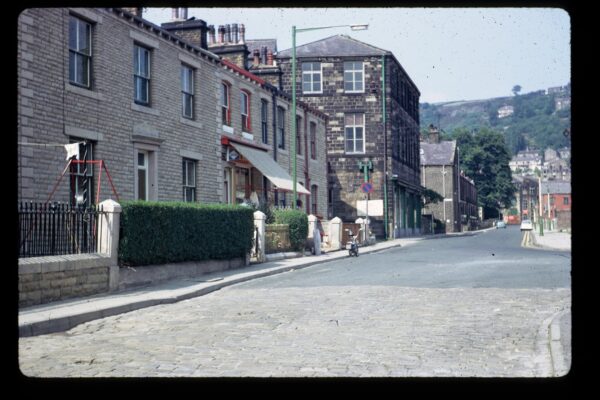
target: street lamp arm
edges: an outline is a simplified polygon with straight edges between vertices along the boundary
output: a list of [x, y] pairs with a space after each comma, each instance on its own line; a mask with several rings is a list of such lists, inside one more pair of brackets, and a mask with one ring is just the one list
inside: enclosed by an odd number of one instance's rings
[[298, 32], [304, 32], [317, 30], [333, 28], [345, 27], [349, 27], [353, 30], [367, 30], [369, 25], [367, 24], [360, 24], [350, 25], [346, 25], [326, 26], [322, 27], [302, 28], [296, 28], [295, 31]]

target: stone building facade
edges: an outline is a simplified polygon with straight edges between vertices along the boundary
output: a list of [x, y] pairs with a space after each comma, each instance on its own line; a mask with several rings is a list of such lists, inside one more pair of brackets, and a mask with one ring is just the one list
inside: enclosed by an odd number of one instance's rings
[[[296, 91], [298, 98], [328, 115], [327, 132], [327, 168], [329, 184], [328, 205], [328, 217], [338, 216], [348, 223], [363, 215], [358, 203], [367, 200], [367, 195], [360, 188], [367, 179], [374, 190], [368, 195], [370, 210], [382, 210], [376, 215], [369, 213], [373, 233], [379, 237], [396, 237], [420, 234], [421, 194], [419, 160], [419, 121], [418, 108], [420, 92], [391, 52], [377, 48], [344, 35], [338, 35], [297, 47]], [[292, 91], [291, 49], [276, 53], [277, 66], [281, 69], [280, 85], [286, 92]]]
[[422, 171], [421, 175], [423, 187], [433, 190], [443, 196], [443, 201], [426, 205], [423, 211], [423, 215], [430, 215], [433, 221], [438, 220], [445, 225], [445, 232], [458, 232], [475, 228], [478, 219], [477, 192], [474, 181], [465, 176], [460, 170], [459, 165], [460, 156], [456, 141], [439, 141], [439, 133], [434, 129], [430, 134], [427, 142], [421, 142], [420, 158]]
[[[207, 49], [206, 24], [202, 21], [173, 21], [159, 27], [143, 19], [138, 9], [32, 8], [21, 13], [18, 20], [18, 196], [21, 201], [47, 201], [67, 164], [64, 143], [79, 143], [80, 159], [85, 152], [87, 160], [103, 160], [120, 199], [194, 201], [204, 203], [232, 203], [267, 199], [290, 204], [285, 189], [291, 171], [288, 154], [274, 144], [277, 110], [282, 110], [282, 139], [290, 141], [290, 99], [286, 94]], [[325, 136], [326, 115], [303, 104], [297, 111], [315, 131], [315, 156], [307, 165], [299, 164], [298, 182], [306, 183], [308, 189], [302, 191], [306, 204], [315, 204], [315, 212], [326, 213]], [[52, 195], [51, 201], [74, 202], [87, 183], [87, 201], [95, 203], [99, 191], [101, 200], [114, 196], [106, 175], [96, 167], [89, 166], [86, 180], [81, 164], [68, 171]], [[275, 161], [283, 177], [278, 187], [273, 183], [269, 160]], [[224, 111], [222, 91], [224, 83], [228, 85], [228, 105]], [[187, 22], [193, 23], [189, 30], [176, 29]], [[257, 166], [245, 156], [244, 152], [254, 157]], [[224, 123], [223, 112], [229, 119]], [[230, 157], [236, 149], [237, 157]]]

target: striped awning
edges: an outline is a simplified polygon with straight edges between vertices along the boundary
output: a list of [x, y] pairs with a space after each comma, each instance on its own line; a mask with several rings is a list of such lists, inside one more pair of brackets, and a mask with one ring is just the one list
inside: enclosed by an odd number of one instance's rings
[[[278, 190], [293, 192], [293, 181], [291, 176], [269, 156], [267, 152], [243, 145], [238, 143], [230, 142], [231, 145], [257, 169], [275, 185]], [[296, 189], [297, 193], [310, 195], [310, 192], [303, 186], [300, 183], [296, 182]]]

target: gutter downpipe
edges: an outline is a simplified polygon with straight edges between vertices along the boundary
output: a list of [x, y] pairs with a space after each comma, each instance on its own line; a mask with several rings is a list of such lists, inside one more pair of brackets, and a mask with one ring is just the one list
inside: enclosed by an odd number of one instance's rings
[[387, 141], [386, 118], [386, 102], [387, 98], [385, 82], [385, 53], [382, 57], [382, 97], [383, 119], [384, 152], [384, 208], [384, 228], [385, 240], [389, 239], [388, 238], [388, 215], [387, 182], [388, 177], [387, 176]]
[[[278, 149], [277, 136], [277, 95], [278, 89], [273, 87], [272, 92], [272, 115], [273, 137], [273, 155], [274, 161], [277, 161], [277, 153]], [[277, 189], [274, 192], [274, 198], [275, 206], [278, 206], [279, 198]]]
[[305, 176], [306, 187], [311, 193], [310, 197], [305, 195], [306, 203], [306, 209], [307, 215], [311, 215], [310, 209], [311, 207], [309, 203], [312, 203], [313, 199], [312, 200], [311, 181], [309, 171], [309, 159], [308, 136], [308, 116], [307, 109], [303, 107], [304, 136], [305, 160], [304, 170]]

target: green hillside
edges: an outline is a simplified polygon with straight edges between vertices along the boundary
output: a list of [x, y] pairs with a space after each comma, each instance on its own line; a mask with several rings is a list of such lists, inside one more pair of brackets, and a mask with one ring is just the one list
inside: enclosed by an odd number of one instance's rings
[[[425, 132], [430, 124], [440, 127], [447, 134], [451, 134], [455, 129], [462, 128], [472, 131], [486, 127], [504, 134], [509, 151], [513, 154], [528, 147], [541, 149], [550, 148], [557, 149], [563, 147], [570, 147], [570, 140], [562, 133], [567, 129], [571, 129], [571, 109], [569, 105], [561, 109], [556, 105], [556, 101], [565, 98], [570, 100], [570, 84], [563, 88], [563, 92], [547, 94], [543, 91], [520, 94], [514, 96], [472, 101], [463, 101], [431, 104], [427, 103], [420, 103], [420, 113], [421, 131]], [[504, 106], [513, 106], [513, 114], [502, 118], [498, 118], [498, 109]]]

